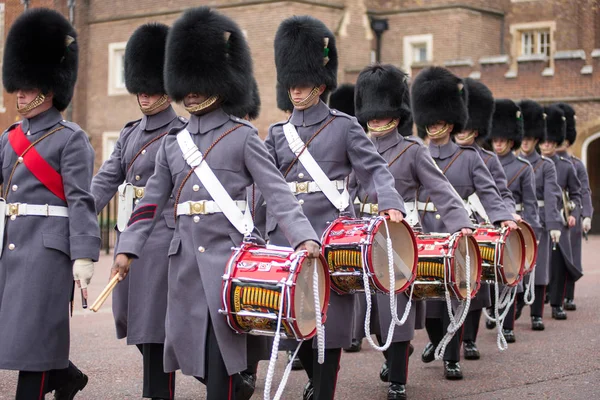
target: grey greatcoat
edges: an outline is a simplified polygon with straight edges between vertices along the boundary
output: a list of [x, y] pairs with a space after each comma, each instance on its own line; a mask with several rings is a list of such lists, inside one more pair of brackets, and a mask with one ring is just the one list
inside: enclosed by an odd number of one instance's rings
[[[170, 198], [164, 209], [163, 218], [157, 222], [140, 257], [133, 262], [131, 272], [113, 291], [113, 313], [118, 339], [127, 337], [127, 343], [131, 345], [147, 343], [164, 343], [165, 335], [165, 317], [167, 305], [168, 249], [174, 230], [173, 205], [174, 199]], [[108, 204], [124, 181], [138, 187], [144, 187], [154, 171], [155, 159], [164, 134], [173, 128], [182, 128], [186, 119], [178, 118], [172, 107], [158, 113], [127, 124], [121, 132], [111, 156], [102, 166], [92, 181], [92, 192], [96, 200], [96, 208], [98, 213]]]
[[[378, 153], [355, 118], [335, 110], [329, 109], [322, 101], [304, 111], [294, 110], [289, 121], [295, 126], [301, 139], [306, 143], [316, 131], [326, 124], [331, 118], [335, 118], [309, 145], [308, 150], [331, 181], [347, 179], [353, 170], [356, 174], [358, 179], [376, 192], [381, 210], [394, 209], [404, 212], [403, 201], [394, 187], [394, 179], [389, 171], [385, 162]], [[345, 348], [350, 346], [353, 334], [353, 318], [356, 296], [352, 295], [340, 296], [331, 291], [326, 327], [325, 339], [327, 348]], [[304, 212], [318, 235], [322, 235], [329, 223], [333, 221], [339, 216], [339, 212], [329, 201], [322, 192], [297, 195]], [[283, 132], [284, 121], [271, 126], [270, 131], [265, 143], [281, 173], [285, 173], [295, 156], [289, 147]], [[282, 234], [282, 225], [276, 222], [269, 203], [267, 201], [267, 233], [272, 244], [287, 245], [287, 241]], [[292, 168], [286, 178], [288, 182], [312, 180], [303, 165], [298, 160]], [[354, 214], [353, 206], [349, 206], [346, 211], [350, 214]]]
[[538, 248], [538, 255], [535, 272], [535, 285], [548, 285], [550, 278], [550, 268], [551, 242], [549, 234], [550, 230], [561, 230], [563, 226], [561, 220], [559, 212], [559, 200], [561, 196], [561, 190], [557, 183], [555, 166], [552, 160], [542, 156], [534, 150], [531, 154], [522, 156], [532, 165], [534, 170], [536, 187], [536, 196], [538, 200], [544, 202], [544, 206], [539, 208], [539, 218], [542, 229], [535, 232], [539, 239]]
[[[29, 133], [28, 139], [33, 142], [56, 128], [62, 128], [36, 145], [35, 149], [62, 177], [66, 203], [49, 190], [21, 163], [16, 167], [6, 199], [7, 203], [22, 203], [68, 207], [69, 218], [61, 217], [19, 216], [14, 219], [6, 218], [3, 253], [0, 258], [0, 369], [35, 371], [47, 371], [53, 369], [65, 369], [68, 365], [70, 340], [69, 327], [69, 307], [74, 285], [72, 267], [74, 260], [88, 258], [97, 261], [101, 244], [93, 197], [90, 191], [94, 160], [94, 153], [86, 133], [75, 123], [64, 121], [58, 110], [53, 108], [25, 121], [20, 124], [24, 133]], [[0, 139], [0, 159], [2, 166], [2, 182], [5, 188], [18, 157], [8, 140], [8, 131]]]
[[493, 178], [495, 184], [507, 208], [511, 213], [515, 213], [515, 200], [511, 191], [507, 186], [507, 177], [497, 155], [493, 152], [484, 149], [476, 143], [471, 146], [476, 149]]
[[[581, 184], [576, 174], [575, 168], [572, 163], [568, 158], [556, 154], [552, 157], [548, 157], [555, 163], [557, 174], [557, 182], [561, 189], [568, 192], [570, 200], [575, 204], [575, 209], [570, 213], [577, 220], [580, 218], [582, 209]], [[570, 237], [570, 230], [568, 226], [562, 225], [560, 241], [558, 247], [562, 254], [569, 273], [571, 277], [574, 281], [578, 280], [583, 274], [581, 269], [581, 265], [578, 266], [574, 264]], [[561, 195], [558, 205], [561, 210], [563, 204]]]
[[582, 271], [582, 219], [587, 217], [592, 218], [593, 214], [593, 209], [591, 193], [588, 174], [586, 168], [583, 163], [579, 158], [561, 152], [559, 155], [566, 157], [572, 162], [575, 168], [577, 176], [581, 184], [581, 200], [582, 204], [581, 217], [577, 219], [577, 225], [570, 230], [570, 237], [572, 248], [573, 262], [578, 269]]
[[[475, 229], [472, 223], [460, 197], [454, 192], [451, 185], [443, 174], [436, 166], [426, 146], [422, 144], [421, 140], [414, 137], [404, 137], [396, 130], [382, 137], [374, 137], [372, 140], [378, 152], [388, 164], [396, 159], [389, 168], [395, 180], [395, 187], [407, 204], [414, 202], [417, 192], [422, 185], [427, 190], [447, 224], [450, 233], [459, 231], [463, 228]], [[373, 328], [372, 333], [382, 334], [384, 342], [387, 339], [387, 332], [391, 319], [389, 300], [388, 295], [378, 294], [373, 297], [377, 300], [373, 303], [372, 322]], [[423, 321], [417, 321], [419, 307], [424, 307], [423, 301], [418, 301], [413, 306], [406, 322], [403, 326], [397, 326], [394, 331], [393, 342], [409, 341], [413, 339], [415, 326], [423, 325]], [[377, 204], [377, 198], [375, 193], [368, 194], [359, 184], [358, 195], [361, 202]], [[407, 293], [397, 295], [397, 309], [400, 317], [408, 301]], [[400, 158], [395, 158], [404, 151]]]
[[[492, 223], [497, 223], [514, 219], [502, 199], [491, 175], [477, 151], [471, 147], [462, 147], [451, 141], [441, 146], [430, 143], [429, 150], [438, 167], [443, 171], [450, 163], [454, 159], [453, 163], [445, 172], [446, 178], [464, 201], [473, 193], [477, 193]], [[428, 232], [453, 232], [438, 212], [427, 212], [421, 212], [421, 220], [424, 230]], [[490, 306], [491, 300], [489, 286], [483, 284], [477, 295], [471, 302], [470, 309], [475, 310]], [[445, 312], [445, 303], [438, 301], [432, 301], [427, 304], [427, 318], [441, 318], [441, 312]], [[424, 202], [431, 201], [430, 192], [427, 188], [422, 188], [419, 194], [419, 201]], [[454, 158], [461, 151], [461, 154]]]
[[[168, 252], [169, 257], [168, 292], [164, 365], [167, 373], [179, 369], [186, 375], [205, 377], [206, 342], [209, 323], [213, 326], [225, 365], [230, 376], [247, 368], [247, 335], [236, 334], [228, 325], [224, 316], [218, 313], [222, 306], [222, 277], [233, 246], [241, 245], [242, 236], [221, 212], [215, 214], [178, 217]], [[187, 128], [202, 154], [225, 132], [239, 125], [240, 127], [222, 139], [207, 156], [206, 161], [233, 200], [245, 200], [248, 186], [255, 182], [270, 206], [270, 212], [278, 221], [291, 246], [295, 248], [307, 240], [319, 240], [303, 213], [301, 208], [280, 175], [255, 129], [249, 122], [229, 115], [220, 108], [201, 116], [191, 116]], [[184, 159], [176, 139], [177, 129], [165, 137], [158, 151], [154, 173], [146, 184], [146, 194], [134, 211], [130, 226], [122, 233], [117, 252], [140, 257], [143, 253], [144, 245], [155, 224], [163, 218], [163, 211], [171, 196], [179, 197], [179, 203], [212, 199], [194, 172], [181, 188], [183, 181], [190, 170]]]

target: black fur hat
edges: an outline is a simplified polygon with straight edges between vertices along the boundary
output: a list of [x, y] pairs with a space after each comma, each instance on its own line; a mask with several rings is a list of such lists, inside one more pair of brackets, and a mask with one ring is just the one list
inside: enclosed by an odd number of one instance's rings
[[253, 66], [249, 47], [241, 30], [233, 20], [207, 7], [200, 7], [187, 10], [171, 27], [167, 40], [165, 70], [165, 87], [169, 96], [174, 100], [180, 102], [188, 93], [197, 93], [209, 96], [216, 95], [220, 96], [224, 111], [231, 114], [249, 106], [252, 102]]
[[575, 142], [577, 137], [576, 124], [576, 115], [575, 111], [569, 104], [563, 103], [557, 103], [556, 105], [562, 109], [566, 118], [566, 139], [571, 145]]
[[362, 70], [357, 79], [355, 99], [355, 104], [359, 121], [364, 124], [373, 119], [399, 118], [402, 124], [411, 116], [407, 75], [399, 69], [391, 65], [388, 64], [384, 65], [375, 65], [369, 66]]
[[497, 99], [495, 102], [495, 110], [493, 116], [491, 135], [491, 138], [503, 138], [514, 142], [513, 148], [516, 149], [520, 147], [523, 137], [523, 120], [522, 113], [518, 105], [513, 101], [509, 99]]
[[355, 85], [351, 84], [344, 84], [335, 89], [331, 94], [329, 98], [329, 107], [340, 111], [351, 116], [355, 116], [355, 106], [354, 102], [355, 90]]
[[492, 124], [492, 118], [494, 114], [495, 106], [494, 98], [492, 92], [487, 86], [480, 82], [471, 78], [465, 78], [464, 83], [467, 89], [468, 95], [468, 120], [464, 129], [467, 131], [478, 131], [478, 140], [486, 140], [491, 132]]
[[281, 110], [287, 112], [293, 112], [294, 107], [289, 97], [289, 92], [277, 81], [276, 89], [276, 93], [277, 107]]
[[422, 70], [415, 78], [411, 87], [411, 101], [414, 120], [421, 135], [425, 134], [426, 127], [441, 121], [454, 125], [452, 133], [461, 132], [466, 125], [468, 117], [468, 99], [467, 90], [462, 79], [456, 76], [446, 69], [441, 67], [429, 67]]
[[2, 71], [3, 85], [8, 93], [12, 93], [18, 90], [40, 89], [43, 94], [53, 93], [53, 105], [60, 111], [65, 110], [72, 99], [77, 78], [78, 62], [78, 48], [77, 35], [73, 27], [64, 16], [53, 10], [42, 8], [33, 8], [20, 15], [12, 25], [6, 39]]
[[133, 94], [145, 93], [150, 95], [165, 94], [164, 75], [165, 51], [167, 37], [169, 30], [169, 26], [159, 23], [148, 23], [137, 28], [132, 35], [127, 43], [124, 60], [125, 82], [128, 91]]
[[286, 90], [294, 86], [318, 86], [325, 83], [327, 91], [333, 90], [337, 85], [337, 76], [338, 60], [335, 36], [320, 20], [310, 16], [293, 16], [283, 21], [277, 30], [274, 44], [275, 62], [277, 73], [277, 79]]
[[251, 88], [251, 101], [247, 103], [242, 103], [230, 105], [228, 113], [235, 116], [239, 118], [247, 118], [250, 122], [258, 118], [260, 112], [261, 102], [258, 85], [254, 77], [252, 77]]
[[543, 106], [534, 101], [525, 99], [519, 103], [523, 117], [524, 133], [523, 137], [537, 139], [541, 141], [545, 140], [546, 136], [546, 115]]
[[544, 110], [547, 115], [546, 121], [547, 131], [547, 136], [546, 140], [554, 142], [559, 146], [563, 143], [566, 137], [566, 118], [563, 111], [559, 106], [555, 105], [545, 106]]

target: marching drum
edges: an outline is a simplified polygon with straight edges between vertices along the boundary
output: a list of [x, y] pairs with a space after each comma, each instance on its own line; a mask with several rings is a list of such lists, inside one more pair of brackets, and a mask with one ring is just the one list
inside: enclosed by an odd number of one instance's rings
[[281, 307], [282, 315], [280, 336], [287, 338], [299, 340], [311, 339], [316, 333], [316, 320], [314, 290], [314, 269], [316, 265], [318, 276], [318, 291], [320, 311], [324, 323], [329, 300], [329, 292], [330, 280], [325, 261], [321, 256], [315, 260], [308, 259], [305, 252], [294, 252], [292, 248], [271, 246], [261, 246], [251, 243], [244, 242], [240, 248], [236, 248], [228, 262], [223, 280], [222, 293], [223, 308], [220, 313], [225, 314], [229, 325], [235, 332], [272, 336], [276, 334], [277, 322]]
[[[445, 233], [434, 233], [430, 234], [417, 234], [418, 252], [418, 260], [417, 275], [413, 284], [414, 288], [413, 295], [415, 299], [444, 299], [447, 291], [453, 299], [464, 300], [469, 296], [473, 298], [478, 292], [480, 285], [482, 260], [476, 240], [471, 236], [465, 236], [461, 233], [456, 233], [452, 235]], [[469, 261], [470, 293], [467, 292], [467, 286], [466, 261], [467, 249], [468, 247]]]
[[322, 243], [322, 251], [328, 265], [331, 278], [331, 288], [338, 294], [352, 294], [358, 292], [364, 292], [363, 273], [363, 266], [368, 274], [371, 288], [380, 293], [389, 294], [390, 290], [390, 278], [388, 258], [386, 222], [389, 230], [389, 235], [392, 241], [393, 261], [395, 272], [395, 293], [400, 293], [409, 288], [415, 276], [417, 261], [417, 253], [416, 240], [410, 226], [404, 221], [397, 223], [387, 221], [382, 217], [375, 217], [368, 219], [352, 219], [342, 216], [332, 223], [323, 234]]
[[525, 241], [523, 235], [519, 229], [515, 230], [508, 228], [478, 227], [474, 234], [474, 236], [479, 246], [483, 262], [482, 265], [482, 281], [488, 283], [494, 283], [498, 278], [498, 283], [511, 287], [516, 286], [523, 278], [526, 253], [525, 248]]
[[536, 263], [537, 259], [538, 251], [538, 245], [536, 236], [532, 227], [526, 222], [522, 221], [517, 224], [520, 229], [522, 234], [524, 238], [525, 248], [525, 260], [524, 273], [525, 275], [531, 272]]

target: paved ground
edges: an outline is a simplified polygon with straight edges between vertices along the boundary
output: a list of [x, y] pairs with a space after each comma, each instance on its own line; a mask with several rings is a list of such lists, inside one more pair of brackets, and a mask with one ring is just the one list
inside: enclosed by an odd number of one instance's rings
[[[531, 332], [527, 314], [516, 323], [517, 342], [505, 352], [499, 352], [495, 346], [495, 336], [482, 327], [479, 342], [482, 360], [462, 362], [465, 377], [464, 381], [451, 382], [443, 379], [441, 362], [423, 364], [418, 356], [426, 341], [426, 333], [420, 330], [414, 343], [417, 350], [411, 359], [408, 392], [410, 399], [525, 399], [600, 399], [600, 267], [597, 262], [600, 255], [600, 235], [584, 244], [584, 263], [585, 275], [577, 285], [577, 311], [569, 313], [568, 321], [555, 321], [550, 318], [549, 307], [546, 307], [546, 332]], [[101, 400], [110, 399], [135, 399], [141, 397], [141, 358], [137, 350], [115, 339], [109, 300], [99, 314], [83, 311], [77, 303], [77, 311], [72, 320], [72, 360], [90, 376], [89, 386], [77, 399]], [[359, 354], [343, 354], [336, 399], [386, 399], [387, 385], [377, 379], [383, 356], [366, 347]], [[178, 375], [176, 394], [177, 400], [206, 398], [204, 387], [192, 378]], [[16, 382], [16, 372], [0, 371], [0, 399], [13, 399]], [[98, 265], [90, 296], [95, 298], [106, 281], [111, 258], [106, 255]], [[293, 372], [284, 399], [300, 399], [306, 379], [304, 372]], [[259, 374], [259, 387], [254, 398], [261, 399], [266, 366], [264, 361]], [[279, 377], [284, 367], [282, 356], [278, 366]]]

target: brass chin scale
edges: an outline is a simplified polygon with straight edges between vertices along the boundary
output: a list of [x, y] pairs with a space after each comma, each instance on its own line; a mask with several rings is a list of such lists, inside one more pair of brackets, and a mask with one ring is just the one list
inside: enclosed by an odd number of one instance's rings
[[438, 138], [443, 136], [448, 132], [449, 128], [448, 124], [445, 124], [441, 129], [435, 132], [431, 132], [429, 129], [429, 127], [426, 127], [426, 131], [428, 136], [433, 139]]
[[208, 98], [208, 99], [203, 102], [199, 104], [187, 107], [186, 105], [185, 109], [191, 114], [194, 114], [202, 111], [212, 106], [219, 100], [219, 95], [215, 95]]
[[168, 96], [164, 93], [155, 103], [147, 107], [143, 107], [140, 103], [138, 97], [138, 102], [140, 109], [143, 113], [147, 115], [152, 113], [165, 104], [168, 100]]
[[19, 108], [17, 103], [17, 110], [21, 115], [25, 115], [32, 111], [34, 109], [40, 106], [45, 100], [45, 96], [43, 93], [39, 93], [34, 100], [33, 100], [25, 106], [21, 108]]
[[368, 131], [371, 133], [380, 133], [389, 131], [397, 127], [399, 123], [399, 119], [394, 119], [385, 125], [378, 127], [372, 127], [368, 122], [367, 125]]
[[306, 98], [297, 102], [293, 100], [293, 99], [291, 95], [288, 89], [288, 95], [290, 100], [295, 107], [303, 107], [311, 103], [314, 99], [316, 97], [319, 95], [319, 89], [318, 87], [314, 87]]

